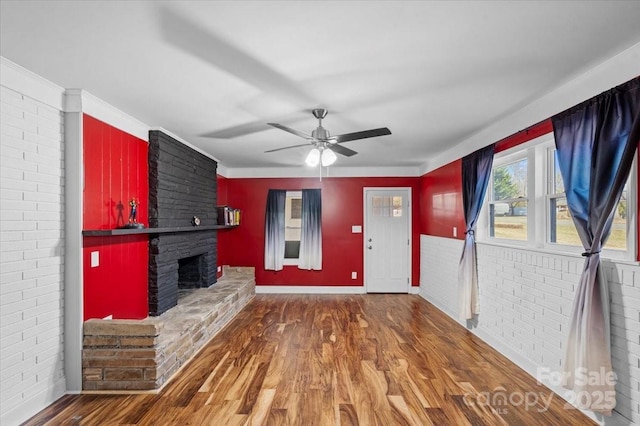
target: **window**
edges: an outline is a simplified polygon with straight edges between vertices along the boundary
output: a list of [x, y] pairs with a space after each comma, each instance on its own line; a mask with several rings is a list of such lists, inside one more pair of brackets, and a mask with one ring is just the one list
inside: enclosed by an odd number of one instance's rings
[[297, 265], [299, 256], [300, 246], [302, 214], [302, 195], [301, 191], [287, 191], [285, 205], [285, 240], [284, 265]]
[[[582, 248], [582, 243], [573, 222], [567, 203], [562, 176], [557, 163], [556, 152], [555, 148], [548, 148], [548, 164], [549, 176], [548, 181], [549, 229], [549, 243], [553, 244], [575, 246]], [[627, 220], [627, 207], [629, 203], [629, 180], [623, 190], [622, 195], [614, 212], [612, 228], [604, 249], [615, 250], [627, 250], [627, 240], [629, 224]]]
[[297, 265], [298, 269], [313, 270], [322, 270], [322, 224], [321, 189], [305, 189], [295, 192], [276, 189], [268, 189], [265, 212], [264, 264], [266, 269], [277, 271], [282, 270], [284, 265]]
[[490, 237], [526, 241], [528, 230], [528, 159], [519, 155], [502, 161], [497, 161], [497, 165], [493, 168], [490, 183]]
[[[496, 154], [486, 198], [478, 227], [479, 240], [500, 242], [536, 248], [578, 253], [584, 250], [568, 209], [562, 176], [557, 164], [555, 146], [552, 135], [548, 134], [507, 151]], [[636, 244], [636, 213], [637, 173], [635, 163], [618, 205], [615, 210], [611, 233], [603, 249], [603, 257], [635, 260]]]

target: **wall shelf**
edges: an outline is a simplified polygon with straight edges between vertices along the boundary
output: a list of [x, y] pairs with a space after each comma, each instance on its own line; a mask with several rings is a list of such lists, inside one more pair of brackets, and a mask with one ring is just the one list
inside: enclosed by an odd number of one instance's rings
[[127, 235], [150, 234], [158, 234], [177, 233], [227, 229], [236, 228], [239, 226], [211, 225], [206, 226], [173, 227], [153, 228], [131, 229], [117, 229], [95, 230], [82, 230], [82, 236], [120, 236]]

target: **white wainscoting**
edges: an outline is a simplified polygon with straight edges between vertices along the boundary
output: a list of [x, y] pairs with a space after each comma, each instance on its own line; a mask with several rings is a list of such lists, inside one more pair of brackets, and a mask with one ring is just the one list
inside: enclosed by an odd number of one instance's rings
[[[482, 243], [478, 243], [478, 273], [481, 312], [476, 323], [462, 324], [534, 377], [544, 368], [553, 371], [560, 371], [568, 324], [576, 286], [585, 260], [579, 255], [565, 255]], [[585, 413], [605, 425], [640, 424], [640, 269], [637, 263], [603, 260], [603, 266], [610, 284], [613, 366], [617, 376], [617, 405], [613, 416], [604, 418], [589, 412]], [[421, 235], [420, 254], [420, 295], [458, 322], [457, 282], [458, 264], [463, 244], [461, 240]], [[561, 396], [566, 394], [564, 389], [542, 380], [542, 382]]]

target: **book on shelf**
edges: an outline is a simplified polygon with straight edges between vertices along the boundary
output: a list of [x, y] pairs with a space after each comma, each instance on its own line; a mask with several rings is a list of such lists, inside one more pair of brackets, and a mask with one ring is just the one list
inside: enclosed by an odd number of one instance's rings
[[241, 216], [241, 210], [233, 208], [229, 206], [217, 206], [217, 224], [225, 226], [236, 226], [240, 224]]

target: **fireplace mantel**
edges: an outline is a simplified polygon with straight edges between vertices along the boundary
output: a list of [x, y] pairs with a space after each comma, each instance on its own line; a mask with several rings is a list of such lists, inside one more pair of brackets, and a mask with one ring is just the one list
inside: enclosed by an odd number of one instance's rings
[[207, 226], [173, 227], [151, 228], [118, 229], [94, 230], [83, 230], [82, 232], [83, 236], [119, 236], [126, 235], [149, 234], [160, 234], [177, 233], [224, 229], [229, 229], [239, 227], [236, 225], [232, 226], [222, 225], [209, 225]]

